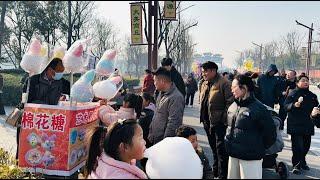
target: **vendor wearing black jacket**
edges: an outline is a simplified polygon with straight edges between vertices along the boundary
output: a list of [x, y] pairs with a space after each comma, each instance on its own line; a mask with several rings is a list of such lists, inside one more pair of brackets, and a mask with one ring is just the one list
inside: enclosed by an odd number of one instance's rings
[[[29, 90], [28, 103], [44, 104], [53, 105], [57, 105], [59, 101], [63, 96], [63, 94], [70, 94], [70, 82], [61, 77], [63, 77], [64, 66], [63, 65], [62, 60], [58, 58], [54, 58], [47, 66], [44, 71], [40, 74], [35, 75], [30, 78], [30, 86]], [[26, 92], [27, 86], [27, 80], [24, 85], [23, 92]]]
[[[243, 75], [239, 75], [232, 81], [232, 92], [235, 98], [235, 102], [228, 108], [228, 127], [225, 139], [226, 148], [229, 155], [228, 172], [228, 179], [244, 179], [262, 179], [262, 160], [265, 155], [265, 151], [275, 142], [277, 134], [275, 125], [270, 113], [262, 103], [255, 98], [254, 93], [254, 85], [252, 80], [250, 77]], [[239, 166], [243, 167], [241, 172]]]
[[[27, 88], [28, 80], [30, 79], [30, 85], [28, 99], [28, 103], [42, 104], [53, 105], [57, 105], [60, 100], [64, 100], [65, 98], [63, 94], [70, 94], [70, 82], [62, 78], [64, 69], [64, 67], [61, 59], [57, 58], [53, 58], [41, 74], [34, 75], [30, 77], [30, 78], [26, 78], [23, 89], [23, 93], [27, 93]], [[18, 158], [18, 150], [19, 142], [20, 126], [17, 129], [17, 153], [16, 158]]]
[[287, 124], [287, 133], [291, 135], [292, 147], [293, 157], [292, 155], [293, 173], [297, 174], [301, 174], [301, 169], [306, 170], [310, 170], [306, 162], [305, 157], [308, 152], [310, 148], [311, 140], [311, 136], [314, 135], [314, 124], [311, 115], [313, 109], [317, 107], [319, 103], [318, 104], [317, 96], [309, 90], [309, 78], [304, 75], [300, 75], [297, 79], [297, 88], [290, 93], [289, 94], [284, 103], [285, 108], [288, 113]]

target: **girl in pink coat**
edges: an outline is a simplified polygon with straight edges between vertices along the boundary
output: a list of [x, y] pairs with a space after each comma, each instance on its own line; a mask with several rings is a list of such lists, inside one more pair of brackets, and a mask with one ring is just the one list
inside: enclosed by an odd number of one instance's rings
[[100, 120], [104, 123], [104, 125], [108, 126], [119, 119], [135, 119], [140, 117], [142, 109], [142, 104], [143, 100], [141, 96], [129, 93], [125, 95], [123, 102], [123, 106], [117, 111], [114, 110], [111, 106], [107, 105], [105, 101], [100, 101], [101, 106], [99, 109], [98, 115]]
[[[144, 150], [146, 149], [145, 145], [146, 143], [143, 138], [143, 133], [142, 129], [136, 120], [132, 119], [128, 119], [126, 120], [119, 120], [115, 122], [109, 126], [107, 134], [105, 134], [106, 130], [104, 127], [98, 127], [92, 138], [89, 157], [86, 165], [88, 172], [88, 179], [147, 179], [146, 174], [136, 166], [132, 164], [132, 160], [136, 159], [139, 160], [143, 158]], [[98, 141], [103, 140], [102, 143]], [[101, 147], [92, 147], [95, 146], [100, 146]]]

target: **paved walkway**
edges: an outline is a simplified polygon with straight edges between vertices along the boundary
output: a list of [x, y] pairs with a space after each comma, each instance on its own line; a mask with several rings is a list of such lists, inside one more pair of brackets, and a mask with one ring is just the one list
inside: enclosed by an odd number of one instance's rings
[[[289, 179], [320, 179], [320, 156], [318, 156], [314, 153], [310, 151], [306, 158], [306, 160], [311, 170], [309, 171], [304, 171], [302, 175], [296, 175], [291, 173], [292, 168], [291, 163], [292, 152], [291, 149], [291, 142], [289, 137], [284, 137], [285, 146], [282, 152], [278, 153], [279, 155], [277, 159], [279, 161], [283, 161], [287, 163], [289, 167], [290, 172]], [[213, 162], [213, 157], [204, 128], [203, 129], [203, 124], [200, 124], [199, 117], [200, 112], [200, 108], [198, 102], [198, 94], [196, 94], [193, 108], [186, 107], [184, 114], [184, 124], [188, 125], [196, 129], [198, 136], [199, 145], [202, 146], [210, 162], [211, 166]], [[270, 169], [264, 169], [263, 174], [263, 179], [279, 179], [279, 177], [274, 170]]]

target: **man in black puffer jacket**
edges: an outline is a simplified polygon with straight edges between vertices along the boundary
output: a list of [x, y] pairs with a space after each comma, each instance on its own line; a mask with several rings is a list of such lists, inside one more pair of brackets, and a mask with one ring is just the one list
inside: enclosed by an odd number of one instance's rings
[[268, 68], [265, 74], [261, 74], [258, 79], [257, 81], [257, 85], [259, 89], [260, 96], [258, 97], [261, 102], [266, 105], [272, 108], [274, 108], [274, 104], [277, 104], [278, 99], [281, 93], [280, 90], [278, 78], [278, 77], [273, 76], [278, 72], [278, 70], [276, 66], [277, 65], [271, 64]]
[[[254, 85], [252, 79], [245, 75], [239, 75], [232, 81], [232, 92], [235, 98], [235, 102], [228, 108], [228, 126], [227, 133], [225, 140], [226, 149], [229, 155], [228, 178], [235, 179], [241, 178], [250, 179], [262, 178], [262, 159], [265, 155], [267, 149], [272, 145], [273, 145], [277, 137], [275, 125], [270, 113], [262, 103], [255, 98], [254, 93]], [[239, 166], [242, 167], [240, 172]]]
[[163, 60], [161, 62], [162, 67], [166, 68], [171, 74], [171, 78], [172, 82], [174, 82], [176, 86], [183, 96], [185, 97], [186, 93], [186, 89], [185, 84], [181, 75], [174, 66], [172, 66], [173, 61], [172, 60], [171, 58], [163, 58]]
[[305, 157], [308, 152], [310, 148], [311, 140], [311, 136], [313, 136], [315, 132], [314, 129], [314, 123], [311, 116], [312, 110], [319, 105], [318, 100], [316, 95], [312, 93], [309, 89], [309, 78], [304, 75], [300, 75], [297, 79], [297, 88], [290, 93], [289, 94], [284, 103], [284, 107], [288, 113], [287, 124], [287, 133], [291, 135], [292, 149], [293, 157], [292, 155], [293, 174], [301, 174], [301, 169], [305, 170], [309, 170]]

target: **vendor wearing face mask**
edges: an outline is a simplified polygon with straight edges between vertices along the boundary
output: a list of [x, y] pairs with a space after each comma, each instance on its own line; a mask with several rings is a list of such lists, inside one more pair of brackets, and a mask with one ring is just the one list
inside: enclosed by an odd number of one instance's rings
[[[57, 105], [59, 101], [60, 100], [64, 100], [65, 98], [66, 97], [62, 94], [70, 94], [70, 82], [61, 77], [63, 77], [64, 67], [61, 59], [57, 58], [54, 58], [47, 66], [44, 71], [40, 74], [35, 75], [31, 77], [28, 100], [28, 103], [44, 104], [53, 105]], [[27, 88], [27, 80], [26, 80], [23, 88], [23, 92], [25, 93]]]
[[[61, 59], [57, 58], [53, 58], [49, 63], [41, 74], [31, 76], [30, 80], [29, 94], [27, 103], [43, 104], [52, 105], [57, 105], [59, 101], [65, 100], [65, 96], [62, 94], [70, 94], [70, 82], [61, 77], [63, 77], [64, 66]], [[20, 126], [17, 126], [17, 144], [16, 159], [18, 159], [19, 142]], [[29, 77], [24, 81], [23, 93], [26, 93]]]

